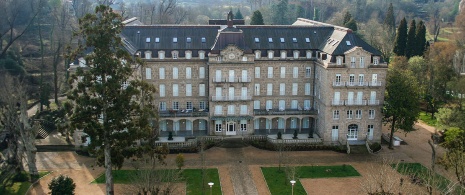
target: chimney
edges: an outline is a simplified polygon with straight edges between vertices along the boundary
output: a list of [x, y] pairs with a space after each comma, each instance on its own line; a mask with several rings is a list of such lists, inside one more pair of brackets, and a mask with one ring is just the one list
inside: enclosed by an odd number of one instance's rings
[[233, 17], [234, 19], [233, 15], [232, 10], [228, 13], [227, 20], [227, 24], [228, 28], [231, 27], [233, 27]]

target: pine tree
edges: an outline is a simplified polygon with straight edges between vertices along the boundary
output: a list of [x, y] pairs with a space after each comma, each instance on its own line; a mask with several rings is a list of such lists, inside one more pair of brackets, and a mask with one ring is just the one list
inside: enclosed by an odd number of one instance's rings
[[395, 29], [395, 19], [394, 15], [393, 6], [391, 2], [388, 9], [388, 10], [386, 14], [386, 16], [384, 20], [383, 24], [385, 27], [385, 29], [389, 29], [394, 31]]
[[345, 27], [347, 23], [352, 19], [352, 15], [348, 12], [346, 12], [343, 19], [343, 23], [342, 23]]
[[403, 18], [400, 22], [399, 26], [397, 30], [397, 34], [395, 40], [394, 47], [393, 51], [395, 55], [400, 56], [404, 56], [405, 54], [407, 38], [407, 22], [405, 18]]
[[407, 41], [405, 53], [405, 55], [409, 60], [409, 58], [414, 56], [415, 54], [415, 49], [417, 48], [416, 43], [416, 23], [414, 19], [413, 19], [410, 24], [408, 30], [407, 37]]
[[[71, 129], [83, 129], [85, 133], [89, 135], [91, 139], [90, 149], [96, 151], [97, 157], [97, 164], [105, 167], [106, 189], [106, 194], [114, 194], [112, 169], [121, 167], [125, 158], [131, 157], [139, 150], [132, 145], [134, 141], [142, 139], [151, 139], [152, 128], [149, 120], [155, 117], [153, 102], [153, 94], [155, 90], [153, 86], [133, 77], [136, 71], [144, 67], [143, 61], [139, 58], [134, 58], [124, 49], [122, 40], [119, 36], [123, 27], [121, 16], [107, 6], [100, 5], [95, 8], [95, 14], [88, 14], [79, 20], [79, 30], [76, 34], [84, 39], [75, 51], [70, 54], [72, 60], [79, 56], [84, 56], [86, 64], [86, 69], [78, 68], [71, 80], [72, 88], [68, 96], [69, 102], [64, 106], [71, 109], [67, 109], [70, 120]], [[85, 56], [85, 50], [92, 47], [92, 52]]]
[[354, 18], [351, 18], [345, 25], [345, 27], [350, 29], [354, 31], [357, 31], [358, 29], [357, 24]]
[[242, 13], [241, 14], [240, 9], [238, 9], [234, 16], [234, 19], [244, 19]]
[[251, 19], [250, 25], [264, 25], [263, 17], [260, 11], [258, 10], [256, 10], [253, 14], [252, 18]]
[[415, 55], [419, 56], [423, 56], [424, 52], [425, 52], [426, 42], [426, 27], [423, 21], [421, 19], [417, 26], [416, 31], [415, 38], [416, 42]]

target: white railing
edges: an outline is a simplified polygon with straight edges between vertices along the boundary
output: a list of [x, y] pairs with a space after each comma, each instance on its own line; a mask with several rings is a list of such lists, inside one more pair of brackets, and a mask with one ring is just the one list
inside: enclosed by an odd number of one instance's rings
[[333, 86], [344, 86], [344, 83], [339, 81], [338, 83], [338, 81], [334, 81], [333, 84]]
[[214, 77], [213, 80], [213, 82], [217, 83], [220, 82], [225, 82], [232, 83], [237, 82], [242, 83], [247, 82], [251, 82], [251, 78], [249, 77], [245, 78], [241, 77], [228, 78], [230, 77], [224, 78], [218, 78]]
[[377, 81], [373, 82], [374, 81], [370, 82], [369, 81], [369, 86], [381, 86], [382, 85], [381, 81]]
[[250, 100], [253, 98], [250, 96], [212, 96], [212, 101], [237, 101]]
[[380, 101], [378, 100], [368, 100], [368, 105], [379, 105], [380, 103]]
[[344, 105], [344, 101], [342, 100], [334, 100], [333, 98], [331, 105]]
[[366, 105], [366, 102], [368, 101], [364, 100], [345, 100], [345, 105], [351, 106], [352, 105]]
[[274, 139], [267, 137], [268, 141], [274, 144], [321, 144], [323, 143], [323, 139], [321, 138], [316, 138], [298, 139]]

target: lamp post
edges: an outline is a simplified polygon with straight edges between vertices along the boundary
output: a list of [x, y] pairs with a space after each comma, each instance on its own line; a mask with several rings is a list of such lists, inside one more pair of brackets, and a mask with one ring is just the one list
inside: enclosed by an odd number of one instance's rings
[[291, 180], [290, 182], [292, 186], [292, 195], [295, 194], [293, 192], [294, 184], [297, 182], [295, 180]]
[[210, 195], [212, 195], [212, 186], [215, 184], [213, 182], [209, 182], [208, 184], [210, 188]]

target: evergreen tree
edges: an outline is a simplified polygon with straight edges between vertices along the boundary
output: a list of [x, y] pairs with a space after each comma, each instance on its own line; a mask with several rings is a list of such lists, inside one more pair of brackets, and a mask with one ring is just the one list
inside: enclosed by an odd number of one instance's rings
[[391, 2], [388, 9], [388, 10], [386, 14], [386, 16], [384, 20], [383, 24], [385, 27], [385, 29], [389, 29], [393, 31], [395, 30], [395, 19], [394, 15], [393, 6]]
[[352, 15], [348, 12], [346, 12], [343, 19], [343, 23], [342, 23], [345, 27], [347, 23], [352, 19]]
[[305, 18], [305, 10], [302, 6], [298, 5], [300, 6], [297, 6], [296, 13], [296, 18]]
[[278, 4], [272, 5], [272, 14], [273, 12], [272, 18], [273, 24], [284, 25], [288, 24], [288, 14], [289, 16], [288, 9], [288, 0], [280, 0]]
[[240, 9], [238, 9], [234, 16], [234, 19], [244, 19], [242, 13], [241, 14]]
[[53, 178], [49, 184], [48, 183], [48, 187], [51, 191], [50, 194], [53, 195], [74, 195], [75, 188], [76, 186], [72, 178], [63, 175], [59, 175], [58, 177]]
[[394, 47], [393, 51], [395, 55], [400, 56], [404, 56], [405, 54], [407, 38], [407, 22], [405, 18], [403, 18], [400, 22], [399, 26], [397, 30], [397, 34], [395, 40]]
[[314, 6], [314, 11], [313, 20], [315, 21], [319, 21], [319, 15], [320, 17], [319, 9], [315, 7]]
[[409, 59], [409, 58], [414, 56], [416, 52], [415, 51], [417, 47], [416, 44], [416, 23], [414, 19], [413, 19], [410, 24], [408, 29], [407, 40], [406, 48], [405, 52], [405, 56]]
[[264, 25], [263, 17], [260, 11], [258, 10], [256, 10], [253, 14], [252, 18], [251, 19], [250, 25]]
[[357, 24], [354, 18], [351, 18], [344, 26], [347, 28], [352, 29], [350, 30], [357, 31], [358, 29]]
[[[89, 135], [91, 139], [90, 149], [96, 151], [97, 157], [97, 164], [105, 167], [106, 189], [106, 194], [114, 194], [112, 169], [121, 167], [125, 159], [134, 156], [139, 149], [132, 145], [134, 141], [142, 139], [151, 139], [152, 128], [149, 120], [155, 117], [153, 101], [153, 94], [155, 90], [153, 86], [133, 77], [136, 71], [144, 68], [144, 62], [139, 58], [134, 58], [124, 49], [122, 40], [119, 36], [123, 27], [121, 16], [107, 6], [100, 5], [95, 8], [95, 14], [88, 14], [79, 20], [79, 30], [76, 34], [84, 39], [75, 51], [70, 54], [72, 60], [79, 56], [84, 56], [87, 65], [86, 69], [78, 68], [71, 80], [72, 88], [68, 96], [70, 102], [65, 105], [70, 116], [70, 129], [83, 129], [85, 133]], [[92, 47], [92, 53], [85, 55], [85, 50]]]
[[417, 26], [416, 31], [415, 38], [416, 42], [415, 55], [419, 56], [423, 56], [424, 52], [425, 52], [426, 42], [426, 27], [423, 21], [421, 19]]

